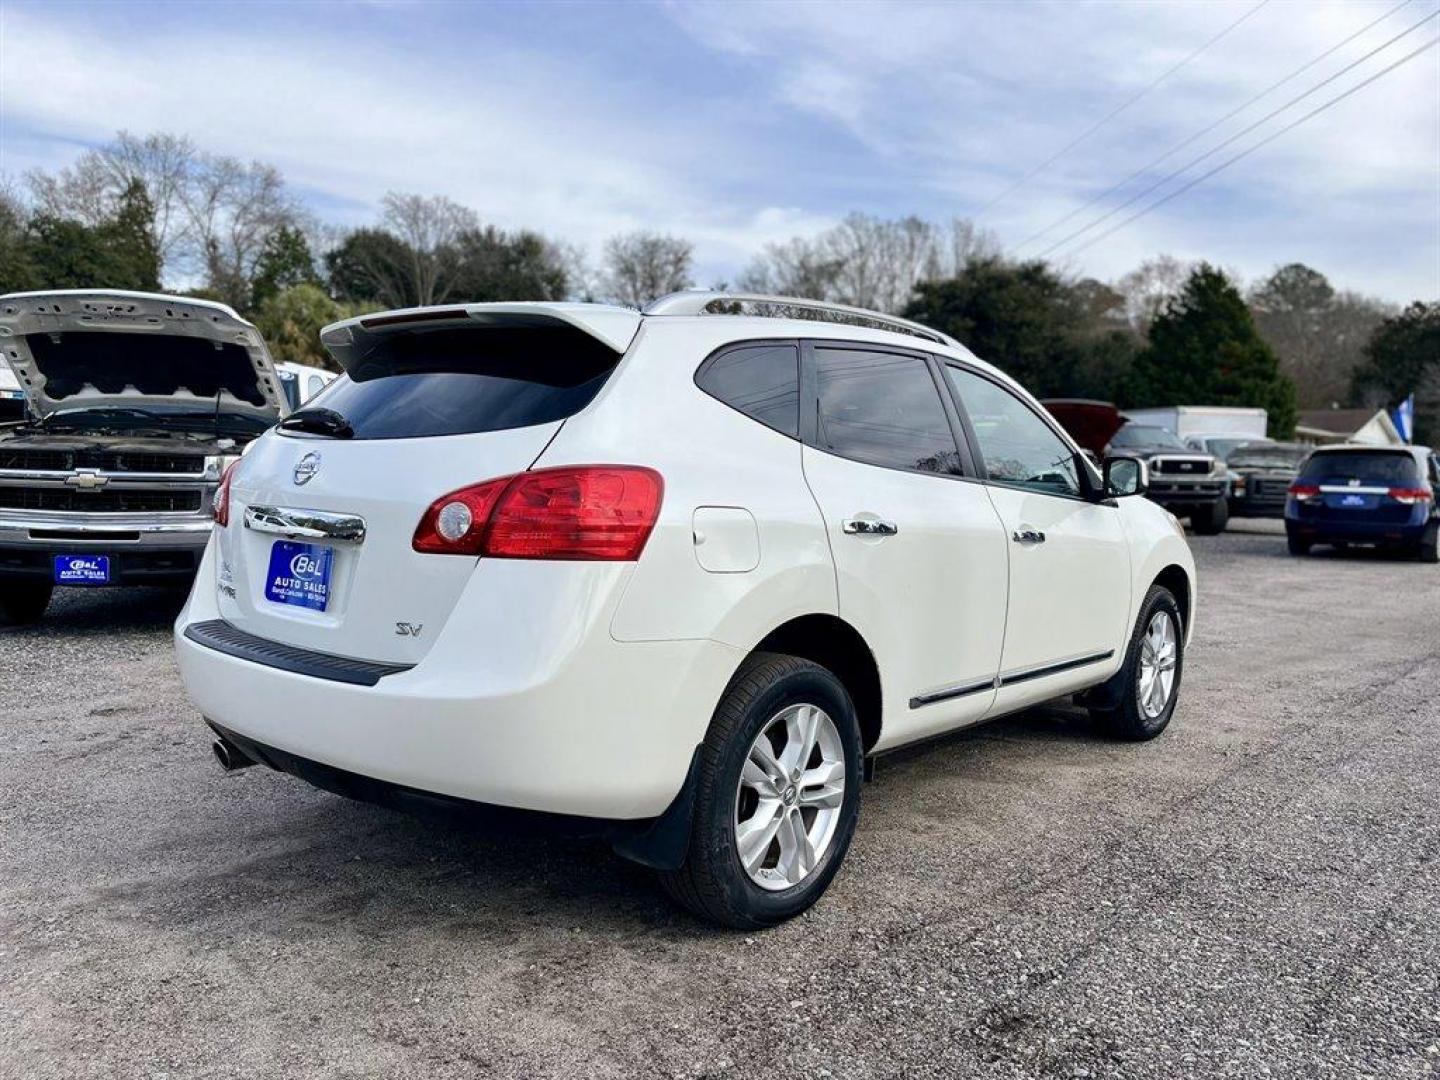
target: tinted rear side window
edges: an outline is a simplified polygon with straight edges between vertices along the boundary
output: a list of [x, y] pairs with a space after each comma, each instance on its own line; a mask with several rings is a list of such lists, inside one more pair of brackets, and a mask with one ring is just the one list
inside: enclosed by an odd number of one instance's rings
[[705, 392], [765, 425], [791, 437], [798, 437], [799, 401], [799, 370], [798, 349], [793, 343], [746, 345], [727, 349], [709, 359], [696, 375], [696, 383]]
[[349, 373], [335, 380], [305, 406], [335, 410], [348, 420], [357, 439], [405, 438], [488, 432], [544, 424], [570, 417], [590, 402], [619, 362], [618, 354], [584, 332], [565, 327], [488, 328], [446, 327], [395, 332], [381, 336], [364, 354], [349, 361]]
[[961, 474], [958, 452], [938, 391], [925, 360], [912, 356], [859, 350], [816, 347], [814, 352], [819, 395], [818, 448], [860, 462], [894, 468], [951, 475]]
[[1361, 452], [1316, 453], [1310, 458], [1303, 471], [1301, 479], [1317, 483], [1347, 483], [1351, 480], [1359, 480], [1362, 484], [1385, 485], [1407, 485], [1416, 483], [1420, 478], [1414, 457], [1407, 453]]

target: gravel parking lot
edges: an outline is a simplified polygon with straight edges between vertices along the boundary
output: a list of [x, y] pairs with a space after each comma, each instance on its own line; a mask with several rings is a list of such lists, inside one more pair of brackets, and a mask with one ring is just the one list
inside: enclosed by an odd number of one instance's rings
[[1175, 722], [1159, 741], [1139, 746], [1103, 742], [1074, 709], [1044, 709], [882, 760], [847, 866], [816, 911], [775, 931], [749, 936], [711, 930], [670, 907], [645, 874], [597, 845], [479, 835], [348, 802], [260, 768], [223, 776], [210, 758], [207, 733], [181, 695], [167, 635], [180, 598], [163, 592], [66, 595], [40, 629], [0, 633], [0, 1076], [849, 1077], [1419, 1077], [1440, 1074], [1440, 579], [1437, 567], [1364, 555], [1291, 558], [1274, 523], [1242, 523], [1218, 538], [1193, 538], [1201, 570], [1201, 617]]

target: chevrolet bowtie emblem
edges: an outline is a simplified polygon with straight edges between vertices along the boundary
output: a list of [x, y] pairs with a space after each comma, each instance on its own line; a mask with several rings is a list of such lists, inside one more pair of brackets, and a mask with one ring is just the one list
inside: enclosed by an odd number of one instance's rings
[[95, 471], [79, 471], [65, 479], [65, 484], [84, 490], [92, 490], [104, 487], [108, 484], [110, 478], [98, 475]]

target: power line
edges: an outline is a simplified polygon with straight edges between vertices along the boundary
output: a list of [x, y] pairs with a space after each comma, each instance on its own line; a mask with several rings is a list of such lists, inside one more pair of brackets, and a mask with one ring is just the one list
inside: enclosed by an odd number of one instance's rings
[[1313, 67], [1414, 1], [1401, 0], [1401, 2], [1305, 64], [1295, 69], [1220, 118], [1171, 147], [1161, 155], [1141, 167], [1124, 179], [1036, 232], [1017, 245], [1018, 251], [1077, 216], [1147, 173], [1182, 149], [1196, 142], [1257, 102]]
[[1347, 73], [1410, 34], [1440, 14], [1437, 9], [1399, 33], [1234, 134], [1142, 190], [1132, 195], [1103, 214], [1040, 252], [1037, 258], [1045, 258], [1111, 218], [1125, 208], [1132, 205], [1246, 135], [1254, 131], [1278, 115]]
[[1194, 51], [1137, 92], [1049, 157], [1025, 173], [983, 206], [975, 215], [978, 219], [1037, 174], [1052, 164], [1103, 127], [1121, 113], [1147, 95], [1169, 77], [1198, 57], [1268, 4], [1271, 0], [1260, 0], [1257, 4]]
[[1071, 256], [1076, 255], [1215, 175], [1221, 171], [1352, 95], [1371, 83], [1413, 59], [1440, 42], [1437, 36], [1418, 48], [1276, 131], [1179, 188], [1113, 226], [1070, 252]]

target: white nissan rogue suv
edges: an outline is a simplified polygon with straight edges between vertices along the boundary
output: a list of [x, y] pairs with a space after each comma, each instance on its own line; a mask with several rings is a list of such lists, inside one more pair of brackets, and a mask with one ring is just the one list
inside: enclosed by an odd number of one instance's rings
[[215, 494], [216, 528], [175, 636], [186, 689], [218, 736], [214, 751], [227, 769], [262, 763], [342, 794], [393, 806], [461, 812], [605, 837], [620, 854], [657, 869], [671, 894], [704, 917], [739, 928], [774, 924], [812, 905], [836, 874], [856, 828], [862, 779], [874, 754], [1074, 693], [1114, 736], [1147, 740], [1163, 731], [1175, 709], [1195, 604], [1194, 562], [1175, 518], [1144, 498], [1145, 466], [1132, 458], [1107, 461], [1103, 476], [1026, 391], [952, 340], [923, 326], [871, 312], [780, 298], [681, 292], [640, 311], [581, 303], [474, 304], [371, 314], [326, 327], [321, 338], [346, 374], [252, 445]]

